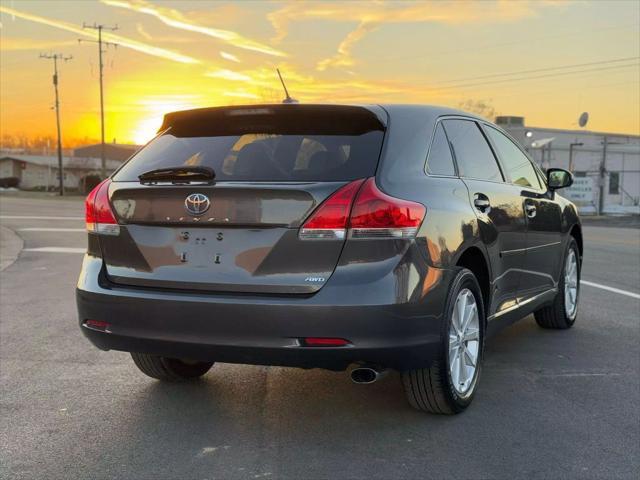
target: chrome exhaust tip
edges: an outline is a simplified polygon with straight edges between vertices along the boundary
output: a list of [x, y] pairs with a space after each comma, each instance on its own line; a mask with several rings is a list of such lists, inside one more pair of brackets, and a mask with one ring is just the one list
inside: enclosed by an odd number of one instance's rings
[[356, 384], [370, 384], [375, 382], [381, 378], [386, 374], [386, 370], [381, 370], [374, 367], [366, 366], [358, 367], [351, 370], [350, 375], [352, 381]]

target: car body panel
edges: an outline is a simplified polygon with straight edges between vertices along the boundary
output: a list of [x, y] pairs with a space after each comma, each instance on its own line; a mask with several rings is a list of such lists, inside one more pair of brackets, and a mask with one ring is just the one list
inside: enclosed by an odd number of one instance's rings
[[464, 178], [469, 190], [469, 201], [471, 205], [477, 195], [485, 195], [490, 202], [490, 206], [485, 212], [474, 208], [479, 223], [479, 233], [482, 243], [487, 250], [491, 265], [492, 280], [491, 285], [491, 303], [487, 307], [487, 312], [489, 316], [512, 307], [516, 304], [523, 270], [525, 265], [525, 250], [527, 234], [527, 227], [518, 188], [510, 184], [483, 181]]
[[[309, 242], [298, 239], [298, 229], [306, 217], [331, 194], [346, 183], [339, 182], [280, 184], [255, 184], [235, 182], [193, 186], [131, 187], [128, 182], [113, 182], [110, 188], [111, 200], [121, 225], [120, 236], [105, 236], [100, 239], [107, 271], [114, 283], [151, 287], [263, 293], [312, 293], [320, 289], [335, 269], [344, 242]], [[212, 206], [201, 216], [191, 216], [184, 209], [185, 198], [195, 192], [208, 195]]]
[[561, 206], [555, 201], [543, 194], [523, 190], [523, 197], [525, 206], [530, 205], [536, 209], [533, 216], [526, 215], [527, 229], [527, 239], [525, 259], [525, 263], [519, 296], [522, 299], [529, 298], [556, 286], [562, 265], [561, 259], [565, 250], [562, 240], [562, 229], [561, 225], [562, 217]]
[[[116, 285], [110, 282], [99, 257], [86, 254], [76, 291], [76, 299], [82, 331], [98, 348], [153, 353], [160, 355], [240, 363], [326, 368], [341, 371], [353, 363], [367, 362], [403, 370], [428, 365], [438, 353], [442, 312], [448, 285], [455, 271], [424, 267], [422, 255], [415, 244], [389, 245], [387, 249], [372, 249], [369, 265], [351, 261], [347, 251], [330, 282], [315, 295], [270, 295], [197, 292]], [[315, 349], [301, 344], [302, 337], [331, 337], [348, 339], [351, 345], [345, 347]], [[83, 324], [88, 319], [109, 322], [108, 331], [98, 331]], [[428, 291], [422, 290], [432, 277], [439, 280]], [[399, 258], [399, 265], [392, 265]]]
[[[486, 309], [488, 335], [555, 299], [563, 254], [572, 229], [581, 227], [575, 205], [545, 187], [540, 191], [523, 193], [523, 188], [511, 184], [426, 174], [426, 160], [437, 122], [445, 118], [462, 118], [484, 123], [479, 117], [447, 108], [409, 105], [363, 106], [385, 121], [386, 130], [375, 178], [376, 186], [387, 195], [420, 203], [426, 207], [426, 215], [414, 239], [374, 240], [347, 239], [343, 242], [298, 242], [297, 232], [307, 215], [343, 183], [261, 185], [218, 185], [212, 190], [183, 186], [167, 189], [167, 198], [152, 201], [127, 220], [125, 208], [119, 211], [122, 238], [116, 239], [91, 234], [77, 289], [78, 313], [83, 332], [97, 347], [229, 362], [344, 369], [351, 363], [368, 362], [401, 370], [429, 366], [439, 353], [446, 299], [461, 258], [471, 249], [481, 252], [491, 281]], [[209, 264], [211, 250], [187, 269], [173, 268], [177, 257], [176, 245], [188, 245], [190, 253], [203, 245], [179, 243], [183, 227], [178, 199], [196, 191], [206, 191], [218, 206], [214, 216], [228, 218], [228, 225], [205, 226], [187, 216], [189, 237], [216, 244], [219, 232], [230, 244], [224, 257], [237, 267], [240, 259], [259, 244], [278, 260], [270, 264], [259, 259], [246, 263], [253, 271], [220, 267], [218, 276]], [[299, 339], [309, 336], [345, 338], [351, 343], [346, 347], [314, 348], [302, 346]], [[484, 192], [491, 199], [491, 210], [483, 213], [473, 206], [474, 194]], [[125, 185], [113, 184], [112, 200], [135, 200]], [[83, 326], [87, 318], [110, 322], [108, 331], [102, 332]], [[535, 202], [540, 216], [527, 222], [524, 212], [525, 201]], [[152, 250], [160, 244], [169, 249], [155, 265]], [[121, 255], [118, 242], [128, 241], [137, 247]], [[273, 198], [288, 200], [280, 206], [261, 208]], [[261, 192], [249, 203], [246, 194], [256, 188]], [[304, 281], [308, 277], [320, 277], [324, 280], [316, 285]]]

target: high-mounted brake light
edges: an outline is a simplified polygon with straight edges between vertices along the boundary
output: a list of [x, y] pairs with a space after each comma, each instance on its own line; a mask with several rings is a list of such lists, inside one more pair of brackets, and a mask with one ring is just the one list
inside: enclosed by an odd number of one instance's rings
[[342, 187], [334, 193], [320, 205], [303, 225], [300, 231], [300, 238], [304, 240], [332, 240], [336, 239], [343, 240], [346, 236], [346, 230], [348, 225], [349, 215], [354, 198], [364, 180], [360, 179], [352, 182]]
[[426, 214], [426, 209], [422, 204], [389, 196], [378, 189], [375, 183], [375, 177], [351, 182], [334, 193], [311, 215], [300, 230], [300, 238], [304, 240], [343, 240], [347, 234], [353, 239], [385, 239], [414, 238]]
[[119, 235], [119, 226], [109, 204], [108, 190], [110, 183], [110, 179], [105, 179], [90, 192], [86, 198], [85, 203], [85, 219], [87, 231], [107, 235]]

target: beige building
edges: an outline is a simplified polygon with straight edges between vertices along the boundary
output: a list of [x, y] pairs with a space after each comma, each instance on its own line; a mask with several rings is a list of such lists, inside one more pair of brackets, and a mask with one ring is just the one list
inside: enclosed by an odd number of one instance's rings
[[[0, 179], [11, 177], [18, 178], [19, 182], [18, 188], [25, 190], [53, 190], [57, 189], [59, 182], [58, 160], [57, 156], [26, 155], [0, 152]], [[84, 179], [88, 176], [100, 176], [101, 160], [96, 158], [63, 157], [64, 184], [65, 189], [84, 191]], [[111, 173], [123, 163], [116, 160], [107, 160], [107, 173]]]

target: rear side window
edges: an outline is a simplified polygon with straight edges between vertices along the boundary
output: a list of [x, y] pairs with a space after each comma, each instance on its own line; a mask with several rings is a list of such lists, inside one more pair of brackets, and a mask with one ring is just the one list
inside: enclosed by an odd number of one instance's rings
[[453, 159], [447, 137], [441, 124], [442, 123], [438, 123], [432, 144], [429, 153], [427, 165], [427, 170], [429, 174], [451, 176], [455, 175], [455, 171]]
[[479, 127], [474, 121], [468, 120], [452, 120], [442, 121], [453, 150], [458, 167], [460, 176], [482, 180], [497, 181], [503, 181], [501, 173], [493, 153], [490, 148]]
[[293, 106], [256, 109], [217, 109], [213, 112], [197, 112], [185, 118], [170, 119], [167, 132], [152, 141], [119, 170], [113, 179], [117, 181], [137, 181], [140, 174], [156, 169], [183, 166], [208, 166], [215, 171], [217, 181], [346, 181], [375, 175], [384, 135], [384, 128], [372, 113], [363, 109], [353, 110], [333, 110], [329, 107], [319, 110]]
[[534, 167], [524, 153], [507, 137], [499, 131], [492, 127], [487, 127], [486, 130], [488, 135], [493, 142], [497, 150], [504, 167], [506, 175], [510, 178], [511, 182], [521, 186], [530, 187], [540, 189], [540, 183], [536, 174]]

